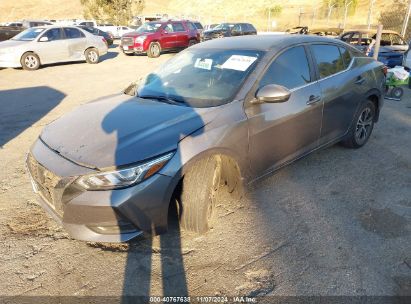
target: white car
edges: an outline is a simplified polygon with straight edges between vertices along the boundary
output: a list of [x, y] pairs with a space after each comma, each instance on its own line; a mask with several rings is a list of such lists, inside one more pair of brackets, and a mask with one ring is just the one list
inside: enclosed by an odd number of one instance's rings
[[[411, 69], [411, 57], [410, 50], [407, 51], [403, 54], [402, 65], [403, 66], [409, 69]], [[411, 40], [410, 43], [411, 45]]]
[[0, 42], [0, 67], [12, 67], [14, 68], [21, 67], [26, 70], [37, 70], [41, 65], [54, 63], [76, 61], [86, 61], [91, 64], [99, 63], [99, 57], [107, 53], [108, 49], [104, 38], [100, 36], [96, 36], [81, 29], [68, 26], [64, 27], [60, 26], [45, 26], [41, 27], [35, 27], [27, 29], [9, 40]]

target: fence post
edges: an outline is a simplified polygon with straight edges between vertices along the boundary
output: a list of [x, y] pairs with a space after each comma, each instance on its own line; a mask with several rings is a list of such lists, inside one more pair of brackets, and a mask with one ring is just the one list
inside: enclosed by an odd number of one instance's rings
[[378, 60], [378, 55], [380, 47], [381, 38], [383, 27], [383, 25], [379, 23], [377, 31], [376, 40], [374, 47], [373, 59]]
[[408, 6], [407, 9], [406, 15], [404, 19], [403, 25], [401, 33], [401, 37], [402, 36], [404, 37], [407, 30], [409, 20], [411, 9], [411, 0], [409, 0]]
[[368, 15], [367, 22], [367, 28], [370, 29], [371, 24], [371, 20], [373, 8], [375, 1], [376, 0], [370, 0]]

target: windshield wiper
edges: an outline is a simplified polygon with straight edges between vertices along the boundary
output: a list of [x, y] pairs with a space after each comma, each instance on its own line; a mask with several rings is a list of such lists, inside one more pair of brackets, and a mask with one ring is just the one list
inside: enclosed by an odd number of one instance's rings
[[186, 103], [182, 100], [177, 99], [168, 97], [167, 96], [157, 95], [146, 95], [142, 96], [136, 96], [143, 99], [152, 99], [156, 100], [160, 102], [164, 102], [170, 104], [177, 104], [179, 105], [184, 104]]

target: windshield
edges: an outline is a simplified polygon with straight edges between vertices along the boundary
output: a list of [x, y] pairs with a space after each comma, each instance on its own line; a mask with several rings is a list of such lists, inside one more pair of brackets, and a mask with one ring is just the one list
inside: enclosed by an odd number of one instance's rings
[[214, 27], [213, 30], [228, 30], [234, 26], [233, 24], [223, 23], [221, 24], [220, 24]]
[[139, 27], [136, 31], [138, 33], [153, 33], [157, 31], [162, 25], [162, 23], [156, 22], [148, 22]]
[[205, 49], [188, 49], [173, 58], [142, 80], [136, 94], [141, 97], [161, 97], [175, 100], [189, 106], [196, 107], [209, 107], [221, 105], [231, 101], [242, 85], [247, 76], [252, 71], [264, 52], [252, 50], [227, 50]]
[[46, 28], [29, 28], [13, 37], [12, 40], [27, 41], [31, 41], [37, 38], [45, 29]]

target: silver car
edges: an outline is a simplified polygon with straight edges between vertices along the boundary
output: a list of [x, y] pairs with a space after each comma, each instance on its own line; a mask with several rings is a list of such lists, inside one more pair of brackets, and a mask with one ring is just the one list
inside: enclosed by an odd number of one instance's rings
[[98, 63], [101, 56], [107, 53], [107, 46], [103, 37], [93, 35], [81, 29], [74, 27], [48, 26], [30, 28], [22, 32], [11, 39], [6, 41], [0, 42], [0, 67], [9, 67], [16, 68], [21, 67], [26, 70], [36, 70], [42, 65], [62, 62], [79, 61], [86, 61], [91, 64]]

